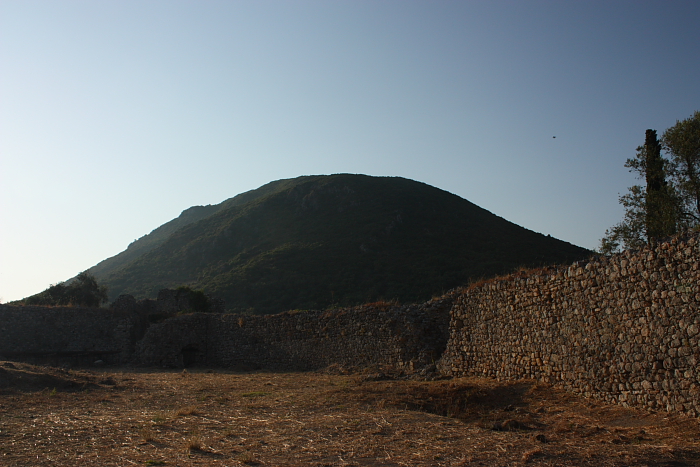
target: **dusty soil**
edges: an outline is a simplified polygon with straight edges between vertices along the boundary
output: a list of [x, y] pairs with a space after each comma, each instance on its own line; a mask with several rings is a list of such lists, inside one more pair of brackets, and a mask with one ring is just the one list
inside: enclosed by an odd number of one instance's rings
[[432, 381], [413, 381], [388, 376], [377, 369], [348, 375], [341, 369], [310, 373], [238, 373], [206, 370], [183, 372], [134, 369], [100, 369], [92, 371], [73, 371], [0, 361], [0, 466], [127, 466], [131, 465], [198, 466], [495, 466], [518, 465], [553, 466], [700, 466], [700, 421], [668, 414], [638, 411], [587, 400], [527, 380], [508, 385], [485, 379], [467, 378]]

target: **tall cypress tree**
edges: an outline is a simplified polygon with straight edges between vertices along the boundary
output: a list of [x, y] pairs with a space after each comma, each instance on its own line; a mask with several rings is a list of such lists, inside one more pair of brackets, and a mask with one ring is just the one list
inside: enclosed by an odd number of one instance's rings
[[638, 174], [637, 177], [646, 181], [646, 186], [636, 185], [629, 188], [629, 192], [618, 199], [625, 209], [624, 219], [606, 231], [605, 235], [601, 240], [600, 251], [605, 254], [613, 253], [621, 248], [640, 248], [653, 240], [670, 236], [677, 232], [681, 213], [681, 204], [674, 185], [667, 181], [668, 161], [661, 156], [661, 147], [655, 130], [647, 129], [646, 133], [645, 144], [638, 147], [636, 157], [627, 159], [625, 167]]
[[646, 129], [645, 144], [643, 149], [645, 157], [644, 162], [646, 185], [646, 236], [648, 240], [667, 237], [676, 233], [677, 217], [677, 209], [673, 193], [666, 180], [665, 161], [661, 156], [661, 145], [658, 140], [656, 130]]

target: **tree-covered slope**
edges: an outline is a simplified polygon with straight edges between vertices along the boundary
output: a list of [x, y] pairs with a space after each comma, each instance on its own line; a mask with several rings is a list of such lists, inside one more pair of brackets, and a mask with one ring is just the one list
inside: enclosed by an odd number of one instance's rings
[[88, 270], [109, 287], [111, 299], [125, 292], [140, 297], [154, 297], [159, 289], [186, 284], [226, 300], [227, 309], [259, 313], [277, 312], [295, 308], [323, 308], [334, 304], [349, 305], [381, 299], [423, 300], [473, 279], [508, 272], [519, 267], [569, 262], [586, 257], [589, 251], [517, 226], [457, 196], [425, 184], [401, 178], [341, 174], [329, 176], [313, 176], [277, 181], [214, 206], [190, 208], [179, 217], [131, 245], [125, 252]]
[[208, 217], [220, 209], [243, 204], [262, 196], [272, 193], [307, 177], [300, 177], [296, 179], [273, 181], [257, 189], [242, 193], [217, 205], [193, 206], [183, 211], [180, 216], [164, 224], [130, 244], [126, 250], [101, 262], [88, 270], [97, 277], [104, 277], [128, 263], [162, 244], [176, 231], [189, 224]]

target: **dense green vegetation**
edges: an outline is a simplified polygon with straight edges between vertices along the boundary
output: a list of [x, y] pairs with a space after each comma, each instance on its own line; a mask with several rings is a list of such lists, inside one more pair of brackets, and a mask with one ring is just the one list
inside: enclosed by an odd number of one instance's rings
[[125, 292], [140, 297], [155, 297], [159, 289], [185, 284], [225, 300], [227, 309], [236, 312], [269, 313], [298, 308], [311, 309], [350, 305], [379, 300], [420, 301], [475, 279], [508, 272], [520, 267], [573, 261], [588, 256], [589, 251], [517, 226], [457, 196], [425, 184], [401, 178], [342, 174], [329, 176], [310, 176], [277, 181], [214, 206], [189, 208], [179, 217], [132, 244], [126, 251], [89, 270], [110, 287], [111, 299]]
[[178, 300], [183, 296], [187, 298], [188, 306], [189, 304], [188, 310], [194, 312], [200, 312], [204, 313], [212, 311], [212, 306], [208, 297], [202, 290], [193, 290], [189, 287], [185, 286], [180, 286], [176, 289], [176, 297]]
[[691, 117], [681, 121], [664, 131], [660, 142], [657, 138], [656, 131], [651, 129], [646, 130], [645, 144], [637, 148], [636, 157], [627, 159], [625, 165], [641, 179], [646, 181], [645, 185], [634, 185], [619, 199], [625, 210], [624, 219], [606, 231], [605, 236], [601, 239], [600, 252], [607, 254], [626, 249], [637, 249], [650, 242], [673, 235], [680, 231], [700, 228], [700, 111], [696, 111]]
[[17, 302], [26, 305], [53, 306], [99, 307], [102, 303], [107, 301], [108, 297], [106, 286], [99, 284], [94, 276], [86, 272], [82, 272], [72, 281], [55, 284], [42, 292]]

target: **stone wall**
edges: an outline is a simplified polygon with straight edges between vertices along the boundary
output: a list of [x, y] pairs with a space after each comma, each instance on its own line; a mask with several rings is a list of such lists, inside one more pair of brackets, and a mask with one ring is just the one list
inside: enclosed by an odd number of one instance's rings
[[197, 313], [169, 317], [182, 308], [177, 300], [136, 301], [131, 297], [120, 297], [113, 309], [88, 309], [0, 306], [0, 357], [52, 363], [69, 360], [74, 363], [90, 363], [98, 359], [117, 364], [130, 363], [176, 367], [196, 365], [238, 369], [303, 370], [318, 369], [334, 363], [352, 368], [384, 363], [410, 372], [439, 360], [438, 369], [447, 376], [476, 375], [507, 379], [534, 378], [589, 397], [622, 404], [700, 415], [700, 243], [698, 233], [640, 250], [570, 265], [523, 272], [477, 284], [421, 305], [395, 306], [380, 304], [328, 311], [288, 312], [270, 316], [248, 316], [214, 313]]
[[[180, 289], [164, 289], [160, 290], [156, 300], [148, 299], [136, 300], [132, 295], [120, 295], [110, 306], [111, 309], [126, 311], [145, 316], [149, 321], [154, 322], [169, 318], [181, 313], [193, 312], [191, 298], [200, 292], [187, 289], [178, 288]], [[208, 305], [209, 311], [213, 313], [223, 313], [225, 308], [224, 301], [204, 294], [205, 299]]]
[[344, 366], [357, 367], [374, 364], [388, 364], [407, 371], [435, 363], [443, 352], [447, 341], [451, 295], [419, 305], [396, 306], [380, 304], [328, 311], [287, 312], [275, 315], [250, 316], [216, 313], [176, 314], [181, 308], [170, 294], [162, 300], [136, 300], [129, 296], [120, 296], [111, 309], [19, 306], [0, 305], [0, 358], [52, 364], [88, 365], [100, 360], [112, 364], [137, 364], [163, 367], [208, 366], [244, 370], [263, 369], [288, 371], [319, 369], [334, 363]]
[[243, 370], [264, 369], [289, 371], [318, 369], [333, 364], [351, 367], [360, 367], [373, 364], [386, 364], [410, 372], [437, 362], [447, 343], [449, 313], [452, 303], [451, 296], [420, 305], [401, 306], [373, 305], [328, 311], [287, 312], [275, 315], [249, 316], [226, 314], [192, 314], [179, 316], [151, 326], [137, 348], [138, 362], [145, 365], [179, 367], [192, 365], [217, 366]]
[[102, 360], [107, 363], [122, 364], [130, 360], [132, 356], [135, 342], [142, 336], [144, 329], [135, 315], [127, 312], [104, 309], [0, 305], [0, 358], [52, 364], [90, 364], [97, 360]]
[[699, 242], [696, 234], [637, 251], [630, 251], [608, 258], [603, 257], [565, 267], [527, 272], [493, 280], [462, 290], [457, 297], [451, 313], [450, 336], [447, 348], [439, 364], [440, 371], [448, 375], [476, 375], [507, 379], [534, 378], [585, 396], [622, 404], [680, 412], [695, 416], [700, 415], [700, 297]]

